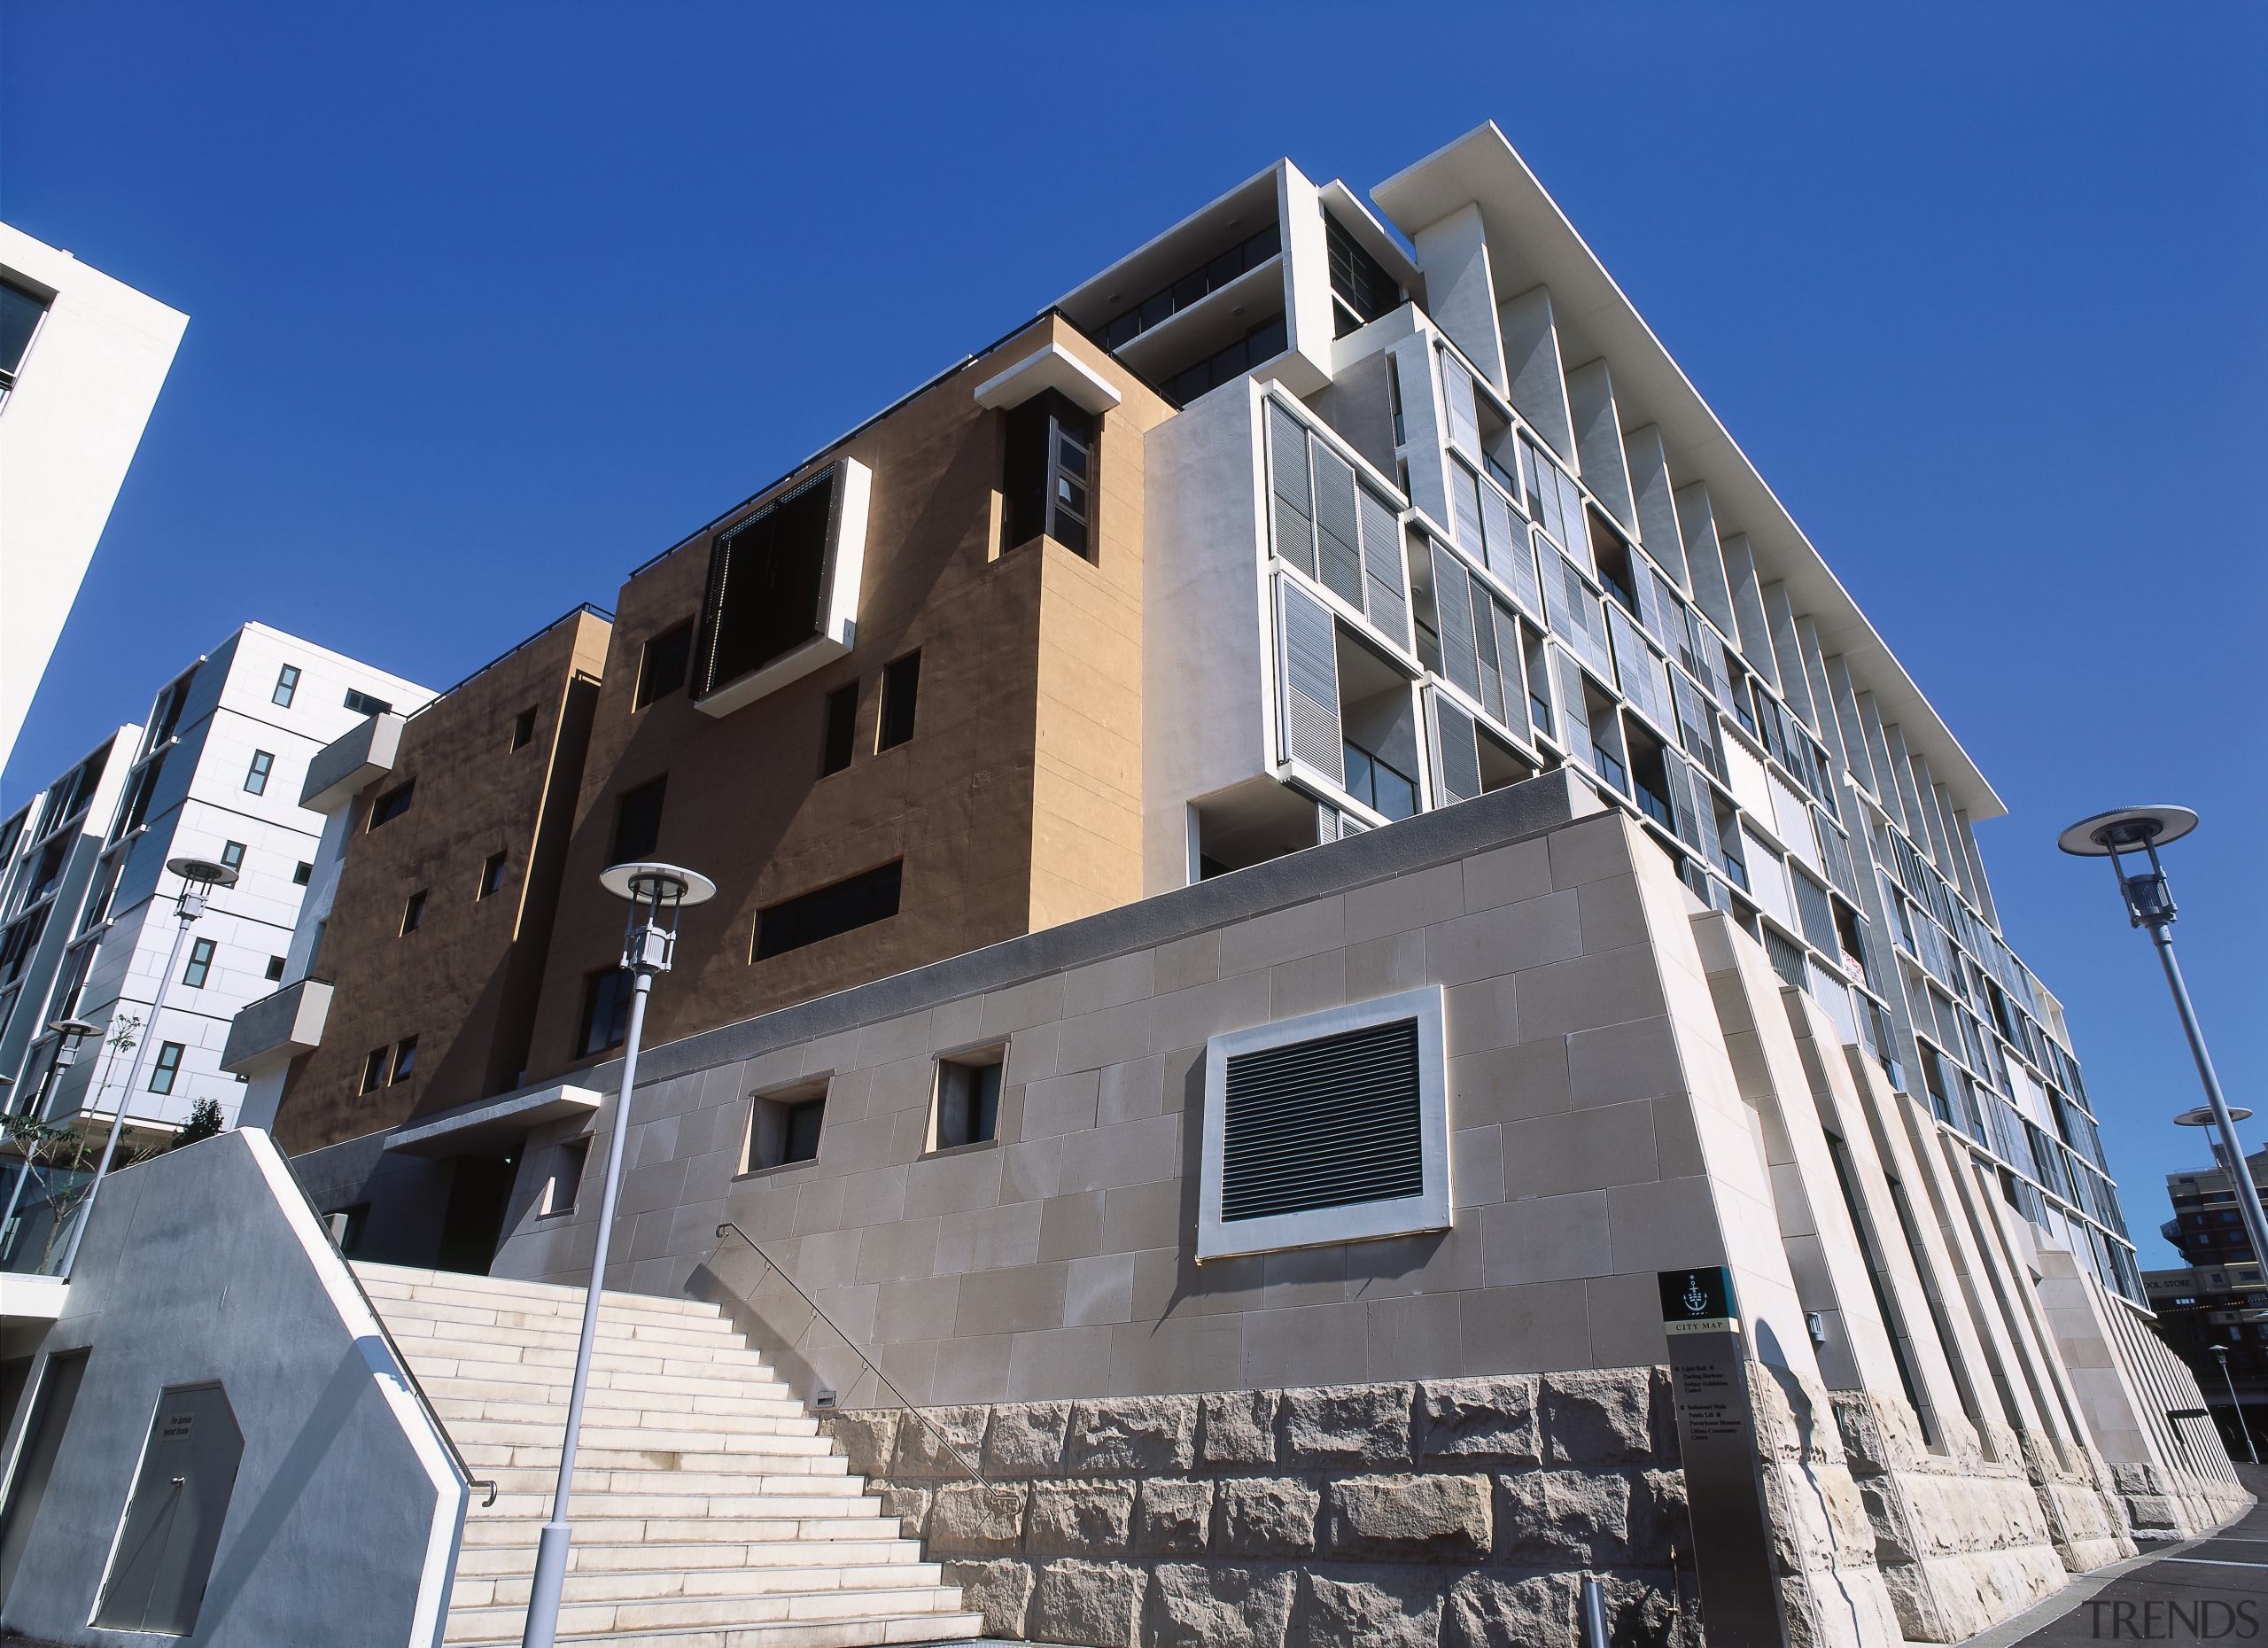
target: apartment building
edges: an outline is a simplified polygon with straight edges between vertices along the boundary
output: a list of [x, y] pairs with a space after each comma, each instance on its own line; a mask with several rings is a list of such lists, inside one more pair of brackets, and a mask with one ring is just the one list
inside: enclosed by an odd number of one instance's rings
[[[2234, 1408], [2241, 1403], [2256, 1448], [2268, 1442], [2268, 1292], [2237, 1208], [2234, 1185], [2224, 1165], [2167, 1176], [2166, 1189], [2174, 1214], [2159, 1227], [2187, 1263], [2182, 1268], [2143, 1272], [2148, 1301], [2170, 1346], [2190, 1366], [2233, 1453], [2245, 1446]], [[2256, 1196], [2268, 1178], [2268, 1149], [2246, 1159]]]
[[[213, 1099], [233, 1121], [243, 1088], [218, 1062], [236, 1012], [282, 978], [323, 820], [299, 805], [299, 782], [311, 757], [376, 710], [414, 709], [431, 695], [416, 685], [260, 624], [245, 625], [166, 684], [143, 727], [123, 727], [1, 825], [5, 921], [0, 949], [0, 1074], [10, 1077], [10, 1107], [59, 1124], [101, 1119], [124, 1103], [130, 1138], [155, 1137], [178, 1127], [198, 1099]], [[181, 883], [164, 866], [177, 856], [227, 864], [239, 879], [209, 902], [159, 1023], [151, 1022], [151, 1007], [175, 937], [172, 900]], [[140, 1019], [139, 1037], [156, 1040], [139, 1092], [120, 1095], [131, 1061], [90, 1038], [81, 1059], [58, 1072], [56, 1022], [76, 1017], [106, 1030], [125, 1015]]]
[[[242, 1123], [271, 1130], [286, 1150], [392, 1127], [512, 1090], [523, 1081], [611, 626], [607, 613], [581, 606], [408, 713], [377, 712], [307, 763], [299, 805], [324, 820], [298, 930], [279, 975], [284, 983], [238, 1014], [220, 1064], [248, 1083]], [[419, 1195], [400, 1202], [383, 1196], [375, 1246], [396, 1240], [389, 1219], [415, 1225], [427, 1256], [477, 1271], [493, 1252], [511, 1176], [511, 1148], [454, 1150]]]
[[12, 227], [0, 223], [0, 488], [9, 501], [0, 517], [0, 570], [8, 612], [8, 645], [0, 650], [0, 766], [6, 764], [187, 325], [187, 316]]
[[[1868, 1504], [1875, 1522], [1809, 1528], [1824, 1566], [1783, 1587], [1827, 1641], [1953, 1640], [2156, 1534], [2210, 1527], [2241, 1497], [2189, 1373], [2157, 1337], [2062, 1007], [2003, 935], [1973, 828], [2005, 810], [1954, 735], [1493, 124], [1358, 197], [1278, 161], [634, 573], [618, 600], [523, 1083], [400, 1125], [343, 1103], [344, 1048], [322, 1094], [288, 1084], [276, 1125], [331, 1106], [294, 1165], [319, 1203], [368, 1232], [453, 1152], [509, 1152], [515, 1170], [493, 1274], [581, 1281], [618, 1065], [621, 909], [595, 888], [606, 863], [658, 856], [717, 879], [655, 994], [612, 1285], [717, 1297], [811, 1396], [879, 1403], [872, 1367], [1014, 1473], [1109, 1476], [1153, 1453], [1192, 1504], [1276, 1492], [1307, 1532], [1245, 1542], [1231, 1512], [1153, 1552], [1208, 1557], [1230, 1592], [1511, 1619], [1519, 1587], [1617, 1568], [1643, 1613], [1679, 1594], [1671, 1540], [1633, 1521], [1543, 1558], [1526, 1481], [1410, 1488], [1498, 1507], [1418, 1557], [1358, 1528], [1350, 1472], [1581, 1466], [1636, 1508], [1675, 1463], [1649, 1381], [1667, 1356], [1656, 1282], [1678, 1265], [1729, 1266], [1754, 1355], [1805, 1427], [1781, 1504]], [[1171, 1565], [1080, 1546], [1034, 1489], [1014, 1519], [977, 1517], [913, 1433], [871, 1414], [843, 1422], [860, 1469], [889, 1484], [1001, 1636], [1054, 1636], [1094, 1602], [1084, 1563], [1140, 1636], [1186, 1602]], [[1575, 1438], [1587, 1402], [1656, 1414], [1596, 1458]], [[1400, 1442], [1354, 1437], [1355, 1411], [1405, 1416]], [[1517, 1442], [1558, 1402], [1570, 1440]], [[719, 1237], [727, 1219], [764, 1245], [770, 1270]], [[1078, 1517], [1115, 1527], [1108, 1481]], [[1436, 1564], [1386, 1582], [1363, 1562]]]

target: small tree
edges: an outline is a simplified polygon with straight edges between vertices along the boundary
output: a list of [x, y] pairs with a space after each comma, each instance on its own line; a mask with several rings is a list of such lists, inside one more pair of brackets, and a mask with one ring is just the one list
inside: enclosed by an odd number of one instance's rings
[[208, 1097], [195, 1100], [189, 1117], [177, 1131], [167, 1149], [177, 1148], [216, 1135], [225, 1130], [223, 1116], [217, 1101]]

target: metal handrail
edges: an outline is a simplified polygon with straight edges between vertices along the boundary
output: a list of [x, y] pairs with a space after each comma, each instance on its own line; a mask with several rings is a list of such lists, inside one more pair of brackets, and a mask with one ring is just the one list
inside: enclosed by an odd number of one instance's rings
[[905, 1398], [884, 1373], [824, 1311], [811, 1296], [738, 1225], [729, 1221], [718, 1224], [714, 1234], [720, 1239], [729, 1231], [739, 1238], [798, 1295], [819, 1319], [827, 1323], [892, 1395], [920, 1421], [968, 1475], [993, 1496], [1012, 1497], [1014, 1490], [993, 1485], [920, 1407]]
[[469, 1488], [483, 1488], [488, 1491], [482, 1508], [493, 1507], [499, 1494], [497, 1481], [473, 1478], [469, 1465], [411, 1365], [392, 1334], [390, 1327], [364, 1286], [353, 1263], [338, 1248], [329, 1222], [295, 1175], [291, 1175], [292, 1182], [340, 1259], [358, 1294], [377, 1325], [391, 1355]]

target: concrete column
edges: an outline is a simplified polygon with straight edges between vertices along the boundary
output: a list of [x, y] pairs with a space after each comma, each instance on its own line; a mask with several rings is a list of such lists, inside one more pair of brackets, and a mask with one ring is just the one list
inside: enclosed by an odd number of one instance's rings
[[1639, 540], [1650, 554], [1689, 595], [1694, 591], [1687, 564], [1682, 532], [1658, 425], [1650, 424], [1625, 434], [1622, 442], [1631, 483]]
[[1697, 481], [1674, 494], [1693, 595], [1697, 605], [1723, 635], [1736, 638], [1738, 633], [1729, 580], [1715, 524], [1712, 501], [1705, 484]]
[[1500, 334], [1488, 251], [1479, 206], [1469, 203], [1414, 234], [1412, 239], [1425, 281], [1427, 315], [1460, 348], [1502, 397], [1509, 394], [1503, 345]]
[[1539, 285], [1498, 307], [1499, 329], [1507, 377], [1506, 399], [1571, 469], [1578, 469], [1579, 461], [1549, 291]]
[[1639, 528], [1627, 457], [1623, 447], [1608, 361], [1601, 357], [1573, 371], [1567, 379], [1567, 395], [1584, 482], [1625, 530], [1635, 535]]

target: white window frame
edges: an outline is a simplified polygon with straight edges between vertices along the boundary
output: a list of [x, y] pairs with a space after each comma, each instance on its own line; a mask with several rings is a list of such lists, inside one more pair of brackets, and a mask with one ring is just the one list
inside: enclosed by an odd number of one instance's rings
[[[1199, 1263], [1218, 1258], [1441, 1231], [1450, 1228], [1453, 1202], [1448, 1136], [1444, 991], [1434, 985], [1212, 1037], [1207, 1042], [1197, 1256]], [[1418, 1026], [1422, 1191], [1415, 1196], [1310, 1209], [1231, 1223], [1222, 1221], [1226, 1062], [1231, 1057], [1414, 1018]]]

